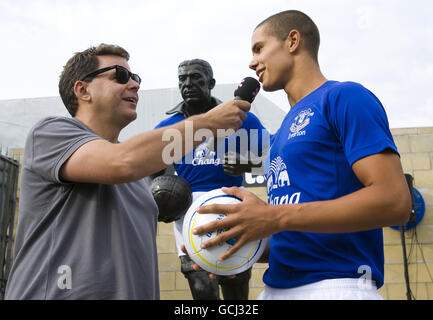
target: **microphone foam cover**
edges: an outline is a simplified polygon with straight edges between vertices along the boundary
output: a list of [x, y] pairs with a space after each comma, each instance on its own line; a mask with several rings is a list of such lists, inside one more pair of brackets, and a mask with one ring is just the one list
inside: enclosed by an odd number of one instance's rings
[[234, 92], [234, 96], [250, 102], [251, 103], [253, 102], [260, 89], [260, 83], [255, 79], [251, 77], [247, 77], [242, 80], [237, 88]]

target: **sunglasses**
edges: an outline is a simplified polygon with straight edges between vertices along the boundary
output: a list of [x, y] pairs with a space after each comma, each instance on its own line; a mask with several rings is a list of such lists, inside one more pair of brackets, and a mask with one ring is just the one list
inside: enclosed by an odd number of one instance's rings
[[141, 85], [141, 78], [136, 74], [130, 72], [130, 71], [123, 67], [118, 65], [115, 65], [107, 67], [100, 69], [99, 69], [88, 74], [81, 79], [81, 81], [86, 81], [84, 80], [90, 78], [89, 80], [93, 79], [96, 76], [107, 71], [114, 69], [116, 69], [115, 77], [117, 82], [120, 84], [126, 84], [129, 80], [131, 78], [136, 82]]

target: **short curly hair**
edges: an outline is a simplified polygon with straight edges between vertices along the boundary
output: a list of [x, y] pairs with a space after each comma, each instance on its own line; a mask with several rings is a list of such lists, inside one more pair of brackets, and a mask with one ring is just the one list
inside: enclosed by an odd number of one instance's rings
[[98, 69], [99, 63], [97, 56], [110, 55], [120, 56], [121, 57], [128, 61], [130, 56], [128, 52], [120, 46], [107, 44], [102, 43], [96, 47], [91, 47], [81, 52], [75, 53], [68, 61], [64, 67], [59, 79], [59, 92], [62, 100], [69, 113], [74, 117], [78, 108], [78, 101], [74, 91], [75, 82], [81, 79], [88, 74]]

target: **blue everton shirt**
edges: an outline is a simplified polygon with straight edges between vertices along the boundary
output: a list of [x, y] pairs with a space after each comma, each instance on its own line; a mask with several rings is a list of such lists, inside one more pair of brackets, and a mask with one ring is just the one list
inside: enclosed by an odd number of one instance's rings
[[[265, 175], [267, 180], [268, 200], [270, 204], [291, 204], [335, 199], [354, 192], [364, 187], [351, 169], [354, 162], [364, 157], [390, 149], [397, 153], [397, 149], [393, 141], [385, 111], [379, 100], [368, 90], [359, 84], [351, 82], [328, 81], [292, 107], [274, 137], [273, 142], [265, 160]], [[326, 279], [343, 278], [361, 278], [375, 280], [378, 288], [383, 285], [384, 271], [383, 238], [382, 229], [361, 232], [337, 234], [329, 234], [285, 231], [271, 236], [269, 266], [264, 275], [263, 280], [269, 286], [279, 288], [290, 288]]]
[[[189, 182], [193, 192], [200, 191], [209, 191], [220, 187], [242, 186], [242, 175], [234, 176], [224, 173], [223, 166], [224, 154], [229, 151], [237, 152], [245, 155], [246, 151], [251, 149], [256, 156], [261, 156], [262, 150], [269, 148], [269, 141], [270, 137], [269, 133], [254, 114], [247, 112], [248, 117], [243, 123], [240, 129], [234, 134], [222, 140], [215, 151], [209, 150], [207, 140], [198, 146], [180, 160], [173, 164], [177, 174], [185, 179]], [[180, 111], [180, 103], [175, 114], [159, 123], [156, 128], [168, 126], [186, 119]], [[217, 103], [221, 101], [216, 100]]]

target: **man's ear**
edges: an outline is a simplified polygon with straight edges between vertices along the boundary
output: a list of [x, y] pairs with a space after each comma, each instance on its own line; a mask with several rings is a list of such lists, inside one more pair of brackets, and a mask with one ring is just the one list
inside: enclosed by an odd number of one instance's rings
[[91, 96], [88, 91], [88, 83], [83, 81], [76, 81], [74, 85], [74, 93], [77, 98], [77, 100], [80, 100], [88, 102], [91, 100]]
[[215, 79], [211, 78], [213, 79], [210, 79], [209, 84], [209, 89], [211, 90], [215, 87], [215, 83], [216, 83]]
[[286, 39], [286, 44], [290, 52], [292, 53], [299, 49], [301, 40], [301, 36], [298, 30], [294, 29], [290, 31]]

